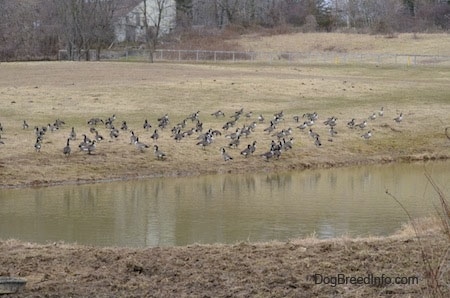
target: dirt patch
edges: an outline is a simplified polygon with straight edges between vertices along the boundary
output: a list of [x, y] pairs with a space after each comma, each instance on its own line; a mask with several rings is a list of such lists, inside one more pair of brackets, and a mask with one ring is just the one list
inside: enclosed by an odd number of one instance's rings
[[[10, 240], [0, 242], [0, 275], [22, 277], [27, 279], [26, 287], [18, 294], [3, 297], [185, 297], [309, 297], [317, 296], [364, 297], [382, 296], [397, 297], [424, 297], [431, 293], [427, 281], [420, 243], [411, 233], [407, 232], [384, 238], [318, 240], [313, 238], [285, 242], [261, 243], [239, 243], [232, 245], [192, 245], [185, 247], [135, 249], [123, 248], [101, 248], [58, 243], [39, 245]], [[439, 281], [443, 295], [449, 294], [448, 284], [450, 277], [448, 270], [448, 259], [442, 259], [442, 255], [449, 247], [448, 239], [435, 230], [426, 232], [421, 237], [426, 257], [435, 269], [440, 264], [444, 266]], [[333, 285], [333, 277], [347, 278], [347, 284]], [[366, 278], [366, 284], [358, 284], [349, 280], [353, 278]], [[395, 277], [400, 277], [396, 284], [390, 283]]]

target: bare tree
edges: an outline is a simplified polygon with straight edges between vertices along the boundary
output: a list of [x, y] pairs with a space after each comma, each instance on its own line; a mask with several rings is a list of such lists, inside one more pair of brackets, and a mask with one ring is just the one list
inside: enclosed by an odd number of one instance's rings
[[60, 35], [64, 37], [67, 48], [71, 59], [77, 58], [80, 59], [83, 55], [88, 62], [91, 59], [90, 54], [90, 48], [95, 47], [97, 51], [97, 60], [99, 57], [101, 48], [109, 44], [114, 40], [113, 17], [117, 2], [116, 0], [59, 0], [54, 0], [54, 6], [59, 17], [59, 23]]
[[162, 35], [169, 32], [163, 32], [163, 28], [169, 28], [174, 27], [170, 25], [175, 16], [176, 9], [176, 5], [174, 1], [168, 0], [157, 0], [147, 1], [143, 0], [143, 12], [145, 35], [145, 40], [147, 47], [149, 51], [149, 60], [152, 64], [154, 60], [154, 55], [156, 48], [159, 44]]

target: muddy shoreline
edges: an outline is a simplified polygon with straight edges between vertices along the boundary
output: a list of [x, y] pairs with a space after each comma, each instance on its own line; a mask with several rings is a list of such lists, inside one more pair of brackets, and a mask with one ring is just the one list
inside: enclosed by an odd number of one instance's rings
[[[197, 171], [193, 172], [179, 170], [156, 174], [130, 175], [126, 175], [118, 177], [106, 177], [102, 179], [95, 178], [91, 179], [85, 179], [81, 178], [76, 180], [68, 179], [57, 181], [43, 181], [35, 180], [23, 183], [13, 184], [6, 184], [0, 183], [0, 188], [8, 189], [34, 187], [47, 187], [63, 185], [77, 185], [114, 182], [119, 181], [142, 180], [146, 179], [172, 177], [191, 177], [205, 175], [210, 175], [231, 173], [240, 174], [273, 172], [273, 169], [269, 169], [261, 167], [256, 170], [251, 168], [242, 167], [231, 171], [226, 171], [214, 170], [210, 168], [201, 168]], [[276, 172], [301, 171], [311, 169], [317, 169], [346, 167], [366, 165], [398, 163], [419, 162], [436, 161], [440, 160], [444, 161], [450, 159], [450, 154], [442, 154], [437, 154], [409, 155], [394, 157], [387, 157], [369, 158], [358, 160], [354, 160], [334, 162], [305, 163], [291, 164], [287, 167], [282, 163]], [[277, 161], [270, 161], [276, 164]]]

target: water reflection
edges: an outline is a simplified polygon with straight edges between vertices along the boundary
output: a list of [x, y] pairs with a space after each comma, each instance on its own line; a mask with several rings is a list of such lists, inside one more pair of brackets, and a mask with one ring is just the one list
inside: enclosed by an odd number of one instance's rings
[[[44, 242], [60, 240], [85, 244], [145, 247], [150, 246], [183, 245], [194, 243], [233, 243], [239, 241], [259, 241], [282, 240], [314, 234], [322, 238], [334, 237], [342, 234], [357, 235], [385, 235], [394, 232], [408, 218], [394, 201], [385, 195], [386, 189], [395, 194], [415, 217], [433, 214], [438, 202], [436, 195], [424, 176], [424, 164], [392, 165], [321, 170], [276, 174], [240, 175], [222, 175], [185, 178], [169, 178], [75, 186], [74, 185], [31, 189], [0, 189], [0, 239], [16, 238], [28, 241]], [[427, 168], [446, 193], [449, 193], [450, 165], [449, 161], [426, 164]]]

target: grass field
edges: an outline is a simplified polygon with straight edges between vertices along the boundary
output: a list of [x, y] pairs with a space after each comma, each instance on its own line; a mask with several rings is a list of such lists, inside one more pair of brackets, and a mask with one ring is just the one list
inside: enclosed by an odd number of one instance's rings
[[[179, 64], [38, 62], [34, 63], [4, 63], [0, 65], [0, 122], [3, 126], [0, 163], [0, 185], [5, 186], [133, 178], [138, 177], [190, 175], [206, 173], [268, 171], [284, 171], [303, 168], [401, 160], [444, 158], [450, 156], [449, 142], [444, 133], [444, 128], [450, 125], [450, 69], [446, 68], [351, 66], [306, 66], [238, 64]], [[153, 146], [152, 130], [145, 131], [142, 126], [145, 118], [156, 128], [158, 118], [168, 113], [170, 123], [156, 143], [168, 155], [165, 161], [155, 160], [151, 147], [143, 154], [129, 144], [130, 131], [121, 131], [119, 139], [111, 140], [108, 129], [102, 124], [96, 128], [106, 139], [98, 144], [92, 156], [78, 151], [83, 133], [92, 138], [87, 121], [93, 117], [106, 118], [117, 115], [114, 125], [119, 128], [123, 120], [139, 136], [139, 140]], [[220, 147], [229, 147], [221, 126], [240, 108], [254, 113], [250, 118], [242, 117], [229, 132], [257, 120], [259, 113], [266, 118], [265, 123], [258, 123], [254, 133], [241, 139], [241, 145], [236, 149], [226, 149], [235, 160], [224, 162], [220, 153]], [[220, 130], [223, 134], [204, 150], [197, 146], [196, 134], [176, 142], [171, 136], [171, 128], [195, 111], [200, 111], [199, 117], [205, 131], [210, 128]], [[264, 161], [259, 155], [269, 150], [271, 141], [277, 138], [264, 131], [274, 113], [284, 111], [284, 121], [278, 124], [274, 133], [291, 127], [295, 145], [292, 150], [284, 152], [279, 160]], [[312, 129], [321, 135], [322, 147], [316, 147], [307, 132], [296, 128], [303, 120], [296, 124], [292, 117], [315, 111], [320, 117]], [[35, 152], [34, 146], [36, 139], [33, 127], [52, 124], [58, 118], [66, 123], [60, 130], [44, 135], [41, 152]], [[348, 129], [345, 124], [354, 117], [359, 123], [384, 106], [384, 116], [368, 122], [367, 129]], [[329, 142], [328, 128], [322, 122], [333, 115], [338, 118], [336, 129], [339, 134]], [[72, 153], [68, 158], [62, 152], [72, 127], [76, 129], [79, 138], [71, 143]], [[254, 140], [258, 141], [255, 155], [245, 159], [238, 153]], [[220, 108], [227, 116], [216, 118], [209, 115]], [[372, 129], [373, 137], [365, 141], [360, 135]], [[400, 124], [392, 119], [402, 112], [405, 118]], [[22, 129], [23, 120], [27, 120], [30, 128]], [[189, 119], [185, 130], [195, 126]]]

